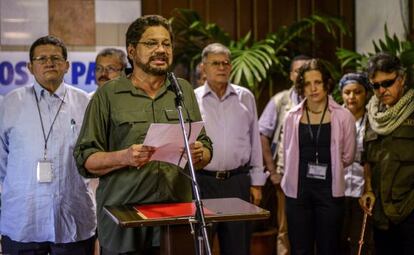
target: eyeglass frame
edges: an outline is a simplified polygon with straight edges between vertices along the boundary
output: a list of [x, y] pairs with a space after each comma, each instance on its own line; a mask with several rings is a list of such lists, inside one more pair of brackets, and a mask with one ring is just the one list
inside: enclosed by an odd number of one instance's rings
[[[100, 65], [96, 65], [94, 70], [95, 70], [96, 73], [102, 73], [107, 72], [109, 74], [122, 71], [123, 68], [117, 68], [110, 66], [108, 66], [104, 67]], [[103, 70], [98, 70], [98, 69], [102, 69]]]
[[385, 89], [386, 89], [392, 86], [396, 82], [399, 77], [400, 79], [400, 75], [396, 74], [398, 75], [393, 79], [390, 79], [379, 82], [372, 83], [371, 80], [369, 83], [370, 87], [375, 90], [377, 90], [381, 87]]
[[56, 55], [52, 55], [50, 56], [40, 56], [34, 57], [30, 60], [33, 62], [37, 62], [42, 65], [46, 65], [49, 60], [54, 64], [60, 64], [66, 62], [66, 59], [62, 56]]
[[222, 66], [225, 68], [227, 68], [231, 66], [231, 62], [227, 60], [225, 61], [209, 61], [203, 62], [210, 65], [213, 67], [218, 68]]
[[156, 40], [150, 40], [146, 41], [140, 41], [136, 43], [144, 45], [147, 49], [151, 50], [155, 50], [159, 48], [161, 46], [166, 50], [172, 50], [173, 46], [173, 43], [170, 41], [168, 41], [168, 43], [165, 41], [160, 42]]

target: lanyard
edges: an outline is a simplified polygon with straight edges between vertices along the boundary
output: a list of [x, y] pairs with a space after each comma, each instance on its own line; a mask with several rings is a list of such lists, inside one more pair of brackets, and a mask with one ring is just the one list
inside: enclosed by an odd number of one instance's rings
[[328, 104], [328, 100], [327, 100], [319, 125], [317, 131], [316, 139], [314, 139], [314, 138], [310, 122], [310, 120], [307, 106], [305, 107], [306, 111], [307, 118], [308, 124], [308, 128], [312, 142], [315, 144], [316, 156], [316, 164], [318, 164], [318, 157], [319, 155], [318, 150], [318, 146], [320, 131], [323, 120], [327, 109]]
[[54, 118], [51, 125], [49, 130], [47, 136], [46, 135], [43, 122], [39, 104], [39, 101], [35, 90], [33, 86], [34, 96], [35, 94], [36, 103], [38, 111], [42, 129], [44, 140], [44, 159], [46, 159], [47, 146], [47, 142], [50, 136], [53, 126], [62, 107], [66, 94], [67, 91], [65, 89], [65, 93], [61, 102]]

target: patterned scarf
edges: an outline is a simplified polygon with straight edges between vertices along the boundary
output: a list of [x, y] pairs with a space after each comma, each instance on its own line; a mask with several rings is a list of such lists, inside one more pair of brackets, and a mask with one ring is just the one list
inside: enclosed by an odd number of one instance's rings
[[397, 103], [384, 111], [379, 110], [384, 106], [380, 104], [380, 100], [375, 96], [373, 96], [367, 105], [368, 115], [370, 125], [375, 132], [381, 135], [387, 135], [394, 131], [398, 127], [414, 112], [414, 89], [409, 89]]

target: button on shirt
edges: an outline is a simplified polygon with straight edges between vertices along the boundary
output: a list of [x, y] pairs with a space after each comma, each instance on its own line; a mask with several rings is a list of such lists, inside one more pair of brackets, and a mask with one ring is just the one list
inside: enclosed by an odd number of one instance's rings
[[237, 85], [231, 84], [228, 85], [225, 93], [221, 99], [211, 90], [207, 83], [196, 89], [195, 92], [208, 136], [212, 139], [214, 155], [210, 163], [203, 169], [212, 171], [229, 170], [237, 168], [241, 166], [248, 165], [252, 166], [251, 173], [251, 180], [252, 185], [264, 185], [267, 176], [263, 172], [262, 154], [255, 101], [253, 94], [247, 89]]
[[[63, 243], [74, 242], [87, 239], [95, 234], [96, 224], [95, 206], [89, 182], [79, 175], [73, 156], [73, 150], [88, 102], [88, 97], [86, 93], [71, 86], [62, 83], [53, 95], [36, 83], [32, 86], [22, 87], [11, 92], [4, 98], [3, 105], [0, 109], [0, 181], [2, 186], [0, 228], [2, 235], [7, 235], [13, 240], [21, 242], [41, 242], [48, 241], [56, 243]], [[37, 163], [43, 156], [45, 143], [38, 110], [34, 93], [36, 93], [39, 101], [39, 106], [46, 136], [62, 101], [62, 106], [54, 124], [47, 145], [47, 159], [52, 161], [52, 181], [47, 183], [38, 183], [37, 178]]]

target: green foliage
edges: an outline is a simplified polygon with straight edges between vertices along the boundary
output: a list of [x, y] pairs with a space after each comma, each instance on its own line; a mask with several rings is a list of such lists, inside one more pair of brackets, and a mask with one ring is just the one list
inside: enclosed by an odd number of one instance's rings
[[263, 40], [253, 44], [249, 48], [248, 43], [251, 41], [249, 33], [243, 38], [237, 42], [232, 41], [229, 47], [232, 55], [232, 72], [230, 78], [234, 83], [247, 85], [257, 96], [260, 92], [260, 88], [256, 85], [266, 79], [267, 79], [269, 71], [274, 63], [278, 60], [275, 56], [275, 52], [272, 46], [270, 45], [268, 40]]
[[175, 63], [181, 63], [192, 71], [197, 63], [201, 61], [201, 52], [204, 47], [210, 43], [218, 42], [228, 47], [232, 55], [232, 64], [233, 66], [230, 78], [233, 83], [242, 85], [251, 89], [258, 99], [264, 85], [263, 81], [267, 81], [272, 72], [280, 73], [286, 76], [285, 66], [289, 59], [289, 44], [295, 40], [302, 37], [305, 31], [309, 31], [315, 24], [321, 24], [331, 35], [336, 36], [336, 31], [343, 33], [347, 33], [347, 29], [342, 21], [336, 18], [320, 15], [313, 15], [294, 23], [289, 27], [284, 26], [279, 28], [276, 32], [268, 34], [265, 39], [257, 41], [251, 38], [251, 32], [247, 33], [244, 37], [237, 41], [232, 40], [229, 35], [214, 23], [205, 23], [195, 11], [186, 9], [175, 9], [171, 23], [176, 37], [176, 42], [174, 52]]
[[395, 55], [399, 57], [403, 65], [411, 70], [414, 63], [414, 43], [410, 41], [401, 41], [395, 34], [391, 36], [389, 33], [386, 23], [384, 26], [384, 39], [380, 39], [372, 42], [374, 47], [374, 52], [370, 52], [363, 54], [353, 51], [340, 48], [337, 50], [336, 54], [341, 63], [341, 68], [347, 68], [359, 71], [365, 70], [369, 57], [377, 53], [382, 52], [388, 52]]

